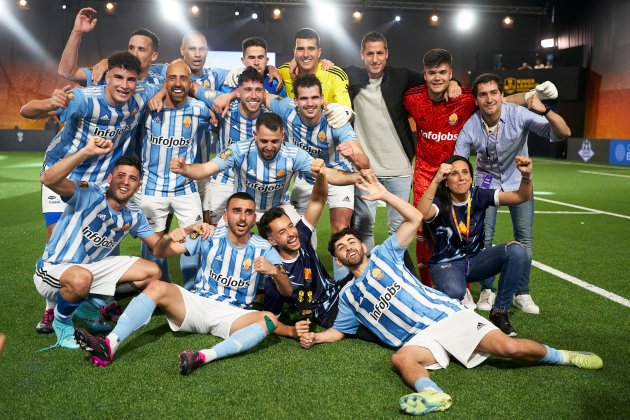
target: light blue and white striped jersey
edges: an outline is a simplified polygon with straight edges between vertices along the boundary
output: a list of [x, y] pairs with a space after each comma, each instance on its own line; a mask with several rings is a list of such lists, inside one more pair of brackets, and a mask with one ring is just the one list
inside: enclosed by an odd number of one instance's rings
[[311, 126], [304, 124], [300, 118], [299, 111], [292, 98], [275, 98], [270, 105], [270, 110], [280, 116], [284, 122], [287, 139], [290, 143], [295, 144], [315, 158], [319, 158], [323, 159], [327, 167], [340, 169], [344, 171], [354, 172], [354, 166], [335, 149], [338, 145], [345, 142], [357, 139], [357, 136], [349, 123], [338, 129], [330, 127], [323, 113], [318, 124]]
[[44, 252], [37, 265], [40, 269], [43, 262], [55, 264], [66, 263], [91, 263], [99, 261], [105, 258], [113, 251], [128, 233], [136, 237], [145, 238], [151, 236], [154, 232], [150, 227], [144, 214], [138, 209], [126, 207], [119, 213], [108, 204], [104, 188], [90, 182], [73, 180], [75, 191], [71, 197], [62, 197], [67, 205], [48, 242]]
[[[147, 78], [143, 80], [138, 80], [138, 83], [159, 84], [164, 84], [164, 78], [161, 73], [165, 72], [166, 65], [162, 64], [152, 64], [149, 69]], [[92, 83], [92, 67], [82, 67], [82, 69], [86, 75], [86, 81], [84, 86], [105, 85], [106, 83], [105, 74], [97, 84]]]
[[232, 244], [227, 237], [229, 227], [223, 226], [218, 228], [213, 235], [203, 240], [199, 237], [192, 239], [189, 235], [184, 243], [189, 255], [201, 254], [201, 266], [197, 275], [194, 293], [209, 298], [219, 301], [225, 301], [234, 306], [245, 308], [250, 308], [257, 292], [259, 284], [263, 284], [267, 276], [254, 271], [253, 266], [254, 260], [261, 255], [274, 266], [282, 264], [281, 258], [277, 252], [268, 242], [258, 235], [251, 233], [247, 245], [243, 247], [238, 247]]
[[105, 96], [105, 86], [95, 86], [87, 88], [75, 88], [69, 94], [70, 99], [68, 107], [57, 111], [61, 122], [65, 123], [63, 129], [53, 138], [46, 151], [44, 162], [46, 166], [50, 167], [62, 159], [75, 153], [84, 147], [91, 136], [99, 136], [111, 140], [113, 144], [112, 152], [102, 156], [95, 156], [85, 160], [71, 172], [69, 179], [89, 181], [102, 184], [112, 169], [115, 163], [126, 151], [129, 146], [130, 140], [136, 129], [147, 102], [161, 88], [156, 85], [144, 84], [138, 85], [135, 92], [127, 103], [120, 107], [109, 105]]
[[422, 285], [417, 278], [410, 273], [404, 264], [403, 258], [405, 249], [399, 247], [395, 232], [383, 244], [374, 248], [363, 276], [350, 281], [341, 292], [338, 315], [332, 328], [347, 334], [354, 334], [361, 323], [390, 347], [400, 347], [416, 334], [433, 324], [465, 308], [459, 302], [434, 289]]
[[[229, 103], [228, 111], [225, 117], [215, 112], [215, 114], [219, 120], [219, 132], [215, 150], [217, 154], [234, 143], [245, 140], [252, 140], [258, 115], [254, 118], [250, 119], [243, 115], [240, 111], [240, 103], [239, 99], [235, 99]], [[233, 183], [232, 170], [227, 170], [222, 173], [217, 174], [212, 178], [220, 180], [222, 184]], [[205, 96], [206, 88], [199, 88], [197, 91], [197, 98], [203, 101], [210, 109], [214, 111], [212, 100]], [[268, 110], [262, 105], [259, 113], [268, 112]]]
[[256, 211], [265, 211], [286, 201], [285, 196], [290, 184], [291, 179], [294, 173], [301, 175], [310, 183], [314, 183], [310, 170], [310, 165], [314, 158], [296, 146], [283, 141], [277, 154], [273, 160], [267, 160], [260, 156], [256, 143], [253, 139], [232, 144], [213, 159], [222, 171], [232, 169], [235, 177], [235, 192], [242, 191], [249, 193], [254, 199], [257, 207]]
[[159, 112], [151, 112], [147, 116], [144, 128], [143, 145], [141, 153], [142, 161], [142, 191], [145, 195], [166, 197], [184, 195], [197, 192], [196, 182], [182, 175], [176, 174], [170, 171], [170, 160], [175, 157], [184, 157], [187, 164], [195, 163], [198, 149], [198, 143], [203, 136], [209, 122], [209, 111], [203, 103], [193, 98], [188, 98], [187, 102], [180, 108], [165, 108]]

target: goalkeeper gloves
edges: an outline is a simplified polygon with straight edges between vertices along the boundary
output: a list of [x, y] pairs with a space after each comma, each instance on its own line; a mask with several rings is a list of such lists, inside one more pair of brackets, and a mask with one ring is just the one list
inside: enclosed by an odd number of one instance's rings
[[558, 93], [557, 89], [553, 83], [549, 81], [546, 81], [541, 84], [537, 85], [535, 89], [533, 89], [525, 93], [525, 99], [526, 101], [535, 93], [541, 101], [555, 99], [558, 97]]
[[350, 121], [355, 112], [350, 108], [340, 104], [332, 103], [328, 103], [324, 111], [324, 114], [329, 124], [334, 128], [340, 128]]
[[224, 82], [224, 84], [225, 84], [231, 88], [237, 88], [238, 86], [238, 79], [241, 73], [243, 72], [244, 68], [232, 68], [228, 73]]

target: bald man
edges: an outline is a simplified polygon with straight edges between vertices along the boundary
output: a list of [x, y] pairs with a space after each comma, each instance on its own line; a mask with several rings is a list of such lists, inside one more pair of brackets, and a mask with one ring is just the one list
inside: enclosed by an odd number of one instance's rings
[[[177, 59], [166, 68], [164, 87], [167, 93], [162, 111], [147, 112], [145, 121], [141, 156], [142, 166], [141, 207], [153, 230], [161, 236], [166, 232], [166, 220], [169, 212], [174, 211], [180, 227], [202, 222], [202, 206], [196, 182], [169, 171], [169, 163], [172, 158], [184, 157], [186, 163], [195, 163], [198, 152], [198, 143], [202, 138], [209, 123], [209, 112], [204, 103], [188, 96], [188, 92], [192, 81], [192, 71], [184, 61]], [[181, 255], [180, 261], [185, 289], [193, 288], [199, 260], [193, 256]], [[164, 278], [169, 279], [167, 259], [158, 259], [151, 254], [147, 247], [143, 245], [142, 252], [143, 257], [160, 265]]]

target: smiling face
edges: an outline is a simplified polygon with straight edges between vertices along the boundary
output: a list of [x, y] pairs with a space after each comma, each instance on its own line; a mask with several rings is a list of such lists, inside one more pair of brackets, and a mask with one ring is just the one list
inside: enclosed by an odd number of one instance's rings
[[261, 83], [254, 81], [245, 81], [237, 88], [236, 95], [240, 102], [241, 112], [248, 117], [252, 117], [259, 112], [264, 98], [264, 88]]
[[468, 164], [460, 159], [452, 163], [451, 171], [446, 178], [446, 184], [454, 199], [457, 201], [463, 201], [463, 199], [470, 190], [472, 183], [472, 176]]
[[313, 38], [302, 39], [298, 38], [295, 41], [294, 58], [301, 73], [308, 74], [314, 74], [317, 68], [322, 49], [317, 46], [317, 40]]
[[388, 52], [383, 41], [375, 41], [373, 42], [366, 42], [363, 50], [361, 53], [361, 57], [367, 70], [368, 74], [371, 79], [377, 79], [383, 76], [388, 57]]
[[305, 122], [310, 123], [319, 121], [321, 114], [324, 100], [319, 86], [311, 86], [309, 87], [298, 87], [296, 96], [294, 99], [295, 104], [299, 110], [301, 119]]
[[479, 83], [477, 86], [477, 93], [475, 99], [475, 103], [479, 108], [483, 117], [486, 122], [497, 120], [500, 114], [503, 96], [497, 84], [494, 80], [486, 83]]
[[140, 187], [140, 173], [136, 167], [127, 165], [117, 165], [114, 169], [108, 176], [108, 180], [109, 186], [107, 190], [107, 195], [108, 199], [113, 201], [113, 207], [118, 207], [126, 205], [133, 195], [137, 192]]
[[427, 87], [432, 98], [443, 98], [444, 93], [447, 91], [452, 75], [452, 69], [450, 65], [446, 64], [441, 64], [436, 67], [428, 68], [424, 68], [424, 78], [427, 84]]
[[106, 74], [106, 81], [107, 85], [105, 89], [106, 98], [113, 106], [122, 106], [129, 100], [135, 91], [138, 79], [138, 74], [134, 71], [129, 70], [119, 67], [113, 67]]
[[255, 223], [256, 219], [255, 204], [252, 200], [236, 198], [232, 198], [229, 202], [225, 212], [225, 217], [230, 233], [236, 238], [243, 238], [249, 235], [250, 232]]
[[280, 252], [278, 253], [292, 254], [298, 251], [301, 247], [301, 245], [298, 234], [298, 230], [288, 216], [282, 215], [269, 223], [270, 234], [267, 240]]
[[154, 51], [151, 38], [143, 35], [135, 35], [130, 38], [128, 45], [128, 52], [137, 57], [141, 63], [141, 68], [143, 73], [147, 72], [151, 64], [157, 60], [158, 52]]
[[277, 131], [273, 131], [264, 125], [260, 125], [259, 129], [254, 131], [254, 136], [259, 154], [266, 160], [270, 161], [275, 158], [281, 147], [284, 136], [284, 129], [280, 127]]
[[165, 82], [165, 87], [172, 106], [179, 107], [187, 101], [188, 96], [188, 92], [190, 88], [191, 80], [190, 81], [191, 72], [187, 65], [182, 61], [178, 61], [168, 65]]
[[357, 267], [366, 259], [367, 248], [365, 244], [353, 235], [347, 234], [338, 239], [335, 243], [334, 248], [335, 258], [342, 264], [350, 269]]

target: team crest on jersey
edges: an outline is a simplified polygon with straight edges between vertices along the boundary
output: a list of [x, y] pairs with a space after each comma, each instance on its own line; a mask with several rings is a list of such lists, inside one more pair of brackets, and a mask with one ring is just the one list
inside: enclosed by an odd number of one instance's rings
[[309, 268], [304, 268], [304, 279], [307, 281], [311, 281], [312, 279], [312, 270]]
[[129, 223], [125, 223], [122, 228], [122, 229], [120, 230], [125, 231], [129, 230], [130, 226], [130, 224]]
[[454, 113], [449, 116], [449, 124], [452, 126], [456, 125], [458, 122], [458, 117], [456, 113]]
[[320, 131], [318, 134], [318, 139], [322, 142], [326, 142], [326, 135], [324, 131]]
[[231, 149], [229, 148], [225, 148], [219, 155], [219, 157], [224, 160], [229, 158], [233, 153]]
[[[213, 91], [209, 90], [206, 90], [204, 93], [204, 97], [209, 100], [212, 100], [214, 96], [214, 95]], [[204, 85], [208, 83], [206, 80], [204, 83]], [[208, 87], [207, 85], [206, 87]]]
[[192, 123], [192, 121], [190, 117], [191, 116], [186, 116], [183, 121], [183, 125], [187, 128], [191, 128], [190, 127]]
[[[210, 86], [210, 84], [208, 80], [205, 80], [203, 83], [203, 85], [205, 88], [209, 88]], [[206, 94], [208, 93], [207, 91]]]
[[374, 268], [371, 272], [372, 276], [376, 279], [379, 280], [383, 277], [383, 273], [381, 269], [377, 268]]
[[131, 116], [134, 116], [138, 114], [139, 113], [138, 109], [134, 109], [131, 113]]
[[245, 260], [244, 261], [242, 265], [243, 269], [248, 270], [249, 270], [252, 264], [252, 262], [250, 258], [249, 258]]
[[277, 171], [277, 177], [284, 177], [286, 174], [285, 170], [281, 169]]
[[81, 188], [88, 188], [89, 185], [87, 181], [78, 181], [77, 185]]
[[199, 233], [195, 231], [191, 231], [193, 232], [190, 232], [188, 236], [193, 240], [197, 239], [199, 237]]
[[75, 99], [75, 93], [72, 91], [67, 93], [69, 101], [71, 101]]

